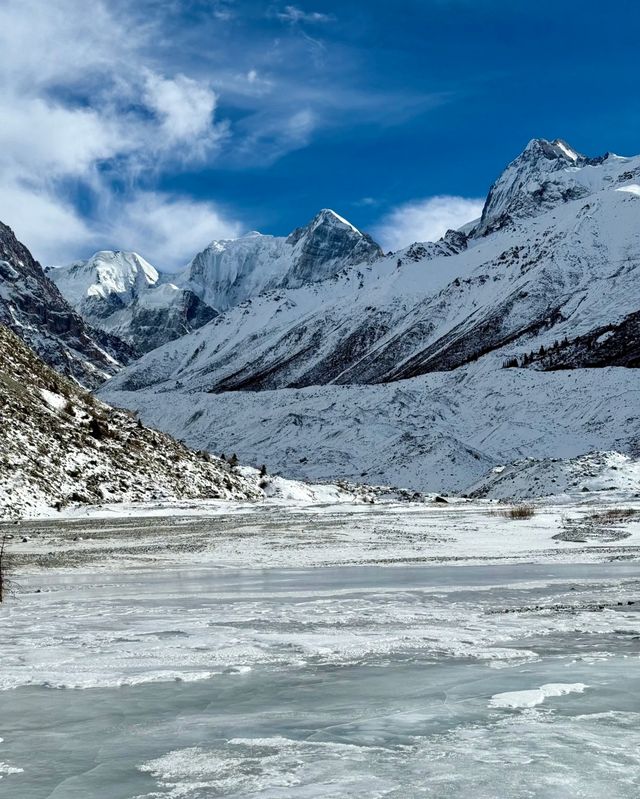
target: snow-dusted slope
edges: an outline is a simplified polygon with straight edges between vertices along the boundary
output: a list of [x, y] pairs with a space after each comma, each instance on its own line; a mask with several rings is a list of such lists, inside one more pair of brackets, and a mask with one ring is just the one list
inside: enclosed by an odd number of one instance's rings
[[621, 500], [640, 496], [640, 461], [617, 452], [595, 452], [568, 459], [551, 458], [541, 459], [530, 458], [495, 468], [469, 489], [470, 497], [489, 497], [499, 499], [529, 499], [560, 494], [585, 499], [585, 494], [596, 494], [593, 500], [597, 502], [599, 493], [605, 491], [610, 499], [613, 492], [617, 492]]
[[[414, 246], [370, 264], [356, 265], [318, 283], [268, 292], [228, 310], [203, 328], [143, 358], [110, 381], [104, 394], [203, 446], [226, 446], [226, 435], [243, 439], [239, 449], [246, 456], [268, 459], [291, 474], [318, 477], [366, 474], [365, 479], [441, 490], [465, 488], [491, 466], [524, 457], [576, 456], [593, 449], [632, 452], [637, 448], [638, 396], [634, 371], [612, 368], [545, 373], [536, 370], [588, 366], [635, 365], [640, 292], [640, 158], [584, 158], [562, 142], [533, 141], [492, 186], [481, 222], [473, 230], [449, 234], [439, 243]], [[211, 433], [209, 419], [223, 422], [219, 433]], [[534, 368], [502, 369], [504, 363]]]
[[495, 466], [526, 458], [566, 458], [597, 450], [640, 454], [640, 387], [637, 371], [618, 367], [545, 372], [522, 369], [502, 369], [500, 363], [485, 359], [451, 372], [432, 373], [408, 380], [369, 386], [318, 386], [299, 389], [215, 394], [179, 389], [111, 391], [108, 383], [101, 391], [102, 397], [139, 411], [144, 420], [183, 438], [189, 445], [226, 453], [233, 446], [244, 461], [267, 464], [270, 469], [295, 478], [321, 480], [343, 477], [371, 484], [392, 484], [426, 491], [465, 492]]
[[132, 252], [100, 251], [86, 261], [77, 261], [68, 266], [49, 269], [48, 274], [65, 297], [82, 316], [94, 326], [118, 336], [129, 343], [139, 352], [147, 352], [200, 326], [214, 317], [216, 313], [191, 291], [162, 280], [157, 270], [138, 254]]
[[49, 368], [20, 339], [0, 324], [0, 518], [7, 516], [37, 515], [73, 503], [92, 503], [176, 498], [215, 497], [226, 499], [254, 499], [264, 496], [256, 480], [247, 479], [221, 461], [205, 453], [192, 451], [163, 433], [145, 428], [128, 412], [112, 409]]
[[132, 358], [133, 352], [124, 342], [113, 336], [91, 327], [74, 311], [25, 246], [18, 241], [9, 227], [0, 222], [0, 322], [13, 330], [49, 364], [59, 371], [72, 376], [85, 385], [95, 387]]
[[221, 312], [266, 290], [276, 288], [293, 288], [326, 279], [348, 266], [371, 262], [382, 256], [382, 251], [375, 242], [333, 211], [324, 208], [308, 225], [296, 230], [287, 237], [275, 237], [254, 232], [238, 239], [212, 242], [206, 249], [196, 255], [183, 273], [175, 279], [177, 284], [191, 290], [209, 305]]

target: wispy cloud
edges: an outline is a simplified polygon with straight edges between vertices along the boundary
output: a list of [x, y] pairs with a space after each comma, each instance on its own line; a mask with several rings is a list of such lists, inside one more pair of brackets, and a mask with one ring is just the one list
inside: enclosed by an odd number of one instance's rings
[[380, 201], [374, 197], [366, 196], [354, 202], [353, 205], [356, 207], [374, 207], [379, 205]]
[[303, 10], [296, 6], [292, 5], [286, 5], [283, 10], [276, 12], [276, 16], [281, 20], [292, 24], [305, 23], [326, 23], [334, 20], [333, 15], [315, 11], [308, 12]]
[[103, 232], [105, 246], [136, 250], [155, 265], [171, 269], [185, 264], [188, 259], [214, 239], [235, 238], [243, 232], [242, 224], [226, 215], [216, 204], [168, 195], [160, 192], [138, 192], [135, 196], [115, 209], [115, 214], [109, 229]]
[[479, 217], [482, 211], [484, 201], [478, 198], [469, 198], [443, 195], [409, 202], [393, 209], [381, 219], [372, 231], [372, 235], [386, 249], [394, 251], [416, 242], [435, 241], [442, 237], [448, 229], [456, 229]]

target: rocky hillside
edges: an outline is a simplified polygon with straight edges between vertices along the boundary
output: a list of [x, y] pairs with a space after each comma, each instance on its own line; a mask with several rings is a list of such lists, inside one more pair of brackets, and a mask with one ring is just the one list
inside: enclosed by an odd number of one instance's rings
[[266, 292], [230, 309], [199, 330], [148, 355], [116, 376], [103, 391], [105, 398], [138, 410], [144, 417], [199, 446], [227, 448], [233, 439], [244, 458], [256, 458], [258, 449], [292, 476], [320, 479], [343, 476], [430, 490], [463, 490], [492, 466], [530, 456], [540, 459], [575, 457], [595, 449], [638, 454], [638, 405], [633, 368], [638, 362], [636, 329], [640, 303], [640, 159], [608, 155], [587, 159], [560, 141], [533, 140], [491, 187], [481, 221], [435, 243], [417, 244], [371, 263], [361, 263], [316, 283]]
[[90, 327], [79, 314], [74, 311], [25, 246], [18, 241], [9, 227], [0, 222], [0, 322], [10, 328], [32, 348], [47, 363], [62, 373], [73, 377], [85, 386], [95, 387], [117, 371], [133, 357], [132, 349], [116, 337]]
[[474, 498], [517, 499], [521, 500], [560, 494], [587, 501], [598, 502], [598, 493], [605, 491], [609, 497], [617, 493], [621, 502], [640, 496], [640, 461], [617, 452], [594, 452], [582, 456], [566, 459], [551, 458], [539, 459], [530, 458], [494, 468], [478, 482], [469, 488], [469, 496]]
[[255, 482], [244, 478], [225, 463], [205, 453], [192, 451], [163, 433], [144, 427], [130, 412], [111, 408], [47, 366], [12, 332], [0, 324], [0, 517], [34, 515], [63, 508], [71, 503], [94, 503], [175, 498], [195, 498], [254, 499], [264, 495]]
[[47, 269], [47, 273], [68, 301], [87, 322], [105, 332], [113, 334], [125, 341], [139, 354], [149, 351], [194, 330], [212, 319], [217, 313], [189, 289], [181, 289], [161, 276], [155, 268], [136, 253], [130, 252], [99, 251], [86, 261], [78, 261], [68, 266]]

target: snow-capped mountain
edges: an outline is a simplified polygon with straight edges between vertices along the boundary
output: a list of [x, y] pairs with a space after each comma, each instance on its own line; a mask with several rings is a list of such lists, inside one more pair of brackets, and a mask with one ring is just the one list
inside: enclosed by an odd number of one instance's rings
[[[523, 457], [577, 456], [592, 449], [632, 451], [638, 447], [636, 403], [616, 403], [618, 392], [633, 391], [633, 373], [611, 367], [633, 364], [638, 341], [634, 332], [640, 310], [640, 157], [585, 158], [560, 141], [533, 140], [491, 187], [481, 221], [471, 230], [449, 233], [441, 242], [415, 245], [374, 262], [352, 266], [320, 282], [266, 292], [230, 309], [199, 330], [148, 355], [116, 376], [104, 390], [108, 396], [199, 446], [226, 447], [232, 438], [245, 458], [267, 452], [276, 466], [294, 475], [323, 478], [341, 475], [441, 490], [466, 487], [491, 465]], [[589, 365], [606, 367], [596, 371], [537, 371]], [[593, 364], [589, 359], [599, 350], [602, 357]]]
[[[546, 350], [607, 326], [628, 325], [628, 320], [640, 307], [640, 290], [635, 275], [640, 262], [639, 196], [636, 192], [640, 160], [612, 156], [577, 167], [568, 156], [554, 158], [565, 166], [549, 175], [558, 204], [548, 209], [548, 198], [534, 211], [529, 203], [521, 212], [502, 187], [517, 170], [520, 182], [530, 188], [518, 163], [522, 155], [493, 186], [486, 205], [491, 208], [497, 195], [506, 199], [499, 209], [500, 229], [489, 233], [486, 226], [495, 218], [486, 210], [481, 225], [469, 234], [451, 233], [436, 245], [417, 245], [377, 261], [348, 269], [332, 278], [295, 289], [269, 292], [229, 310], [201, 330], [140, 361], [116, 379], [113, 385], [136, 388], [178, 379], [195, 390], [219, 391], [245, 389], [256, 390], [334, 383], [367, 384], [394, 381], [434, 371], [451, 370], [499, 349], [503, 358]], [[531, 175], [540, 175], [549, 159], [542, 144], [530, 144], [524, 154], [538, 151], [538, 160], [530, 163]], [[590, 187], [590, 194], [579, 199], [567, 199], [562, 185]], [[610, 352], [610, 365], [626, 355]]]
[[18, 241], [9, 227], [0, 222], [0, 321], [14, 331], [48, 363], [59, 371], [72, 376], [84, 385], [94, 387], [113, 374], [133, 357], [133, 351], [117, 337], [91, 327], [74, 311], [25, 246]]
[[157, 270], [137, 253], [117, 251], [99, 251], [86, 261], [79, 260], [66, 267], [60, 267], [46, 270], [65, 296], [74, 306], [83, 306], [91, 313], [93, 305], [97, 316], [111, 302], [116, 307], [128, 304], [136, 298], [140, 292], [156, 285], [160, 276]]
[[66, 267], [52, 268], [46, 271], [65, 297], [88, 322], [104, 331], [114, 334], [126, 341], [140, 353], [149, 351], [195, 329], [213, 318], [217, 314], [191, 291], [162, 280], [157, 270], [136, 252], [100, 251], [85, 261], [77, 261]]
[[70, 503], [92, 503], [177, 498], [257, 499], [264, 496], [255, 479], [248, 479], [222, 461], [205, 453], [192, 451], [163, 433], [145, 428], [128, 412], [111, 408], [48, 367], [16, 336], [0, 323], [0, 452], [0, 517], [31, 515], [62, 508]]
[[354, 264], [371, 263], [384, 254], [375, 242], [333, 211], [324, 208], [309, 224], [294, 231], [287, 237], [277, 237], [253, 232], [238, 239], [212, 242], [206, 249], [196, 255], [176, 281], [179, 286], [190, 289], [205, 302], [219, 311], [224, 311], [269, 289], [282, 288], [294, 288], [321, 281]]

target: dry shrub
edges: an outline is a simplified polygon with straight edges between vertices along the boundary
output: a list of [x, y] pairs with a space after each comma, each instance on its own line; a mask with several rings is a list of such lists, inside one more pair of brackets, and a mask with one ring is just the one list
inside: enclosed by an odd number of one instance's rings
[[518, 520], [525, 519], [529, 519], [535, 515], [535, 508], [531, 505], [521, 504], [523, 505], [514, 506], [504, 510], [499, 511], [499, 515], [507, 519]]

